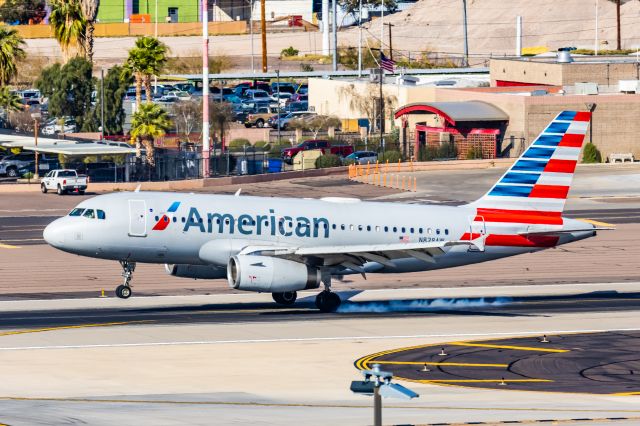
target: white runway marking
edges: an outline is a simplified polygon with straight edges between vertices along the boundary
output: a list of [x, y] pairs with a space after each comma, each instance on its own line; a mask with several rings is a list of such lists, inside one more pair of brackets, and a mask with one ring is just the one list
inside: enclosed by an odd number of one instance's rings
[[0, 351], [67, 349], [115, 348], [120, 347], [142, 347], [165, 346], [196, 345], [239, 344], [272, 343], [312, 342], [356, 340], [412, 339], [425, 338], [471, 338], [501, 336], [534, 336], [585, 333], [640, 331], [640, 328], [623, 328], [619, 329], [591, 329], [557, 330], [521, 331], [507, 332], [479, 333], [424, 334], [416, 335], [359, 336], [314, 337], [302, 338], [260, 339], [193, 341], [163, 342], [98, 344], [78, 345], [63, 345], [16, 347], [0, 347]]

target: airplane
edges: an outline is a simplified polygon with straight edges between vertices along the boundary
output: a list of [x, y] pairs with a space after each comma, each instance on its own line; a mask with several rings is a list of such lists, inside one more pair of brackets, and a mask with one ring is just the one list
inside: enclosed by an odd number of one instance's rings
[[175, 276], [198, 279], [226, 278], [230, 287], [237, 290], [272, 293], [274, 301], [282, 305], [293, 305], [298, 291], [323, 288], [314, 301], [322, 312], [335, 312], [341, 304], [340, 296], [331, 290], [332, 277], [354, 274], [401, 273], [423, 271], [467, 265], [545, 249], [595, 236], [598, 228], [592, 224], [561, 216], [590, 119], [590, 112], [564, 111], [559, 113], [489, 191], [479, 199], [468, 204], [456, 206], [361, 201], [347, 198], [296, 199], [231, 195], [222, 195], [135, 191], [102, 195], [83, 201], [66, 216], [56, 220], [46, 227], [43, 236], [48, 244], [63, 251], [83, 256], [120, 261], [124, 282], [116, 288], [116, 296], [126, 299], [132, 295], [131, 282], [137, 262], [164, 264], [168, 273]]

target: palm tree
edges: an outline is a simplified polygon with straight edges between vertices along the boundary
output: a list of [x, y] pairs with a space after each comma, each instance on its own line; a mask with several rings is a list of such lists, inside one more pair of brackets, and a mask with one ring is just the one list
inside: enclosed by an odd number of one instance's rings
[[137, 38], [135, 43], [135, 47], [130, 50], [125, 66], [134, 75], [136, 83], [136, 101], [139, 106], [141, 102], [141, 88], [144, 83], [147, 103], [152, 103], [151, 78], [160, 74], [167, 60], [168, 47], [156, 38], [147, 36]]
[[23, 110], [24, 106], [21, 98], [17, 93], [10, 91], [9, 86], [0, 87], [0, 108], [6, 113], [8, 118], [9, 113], [13, 112], [17, 112]]
[[22, 47], [25, 44], [23, 40], [15, 29], [10, 29], [0, 25], [0, 86], [6, 86], [17, 73], [17, 61], [25, 57], [26, 55]]
[[85, 39], [87, 23], [85, 19], [78, 0], [50, 0], [51, 13], [49, 18], [50, 24], [53, 30], [54, 37], [60, 45], [65, 63], [72, 57], [81, 53], [85, 55]]
[[137, 111], [132, 115], [131, 130], [131, 137], [137, 139], [141, 140], [145, 147], [146, 151], [147, 162], [151, 167], [155, 167], [154, 150], [154, 142], [155, 138], [162, 136], [174, 126], [169, 118], [167, 113], [161, 106], [151, 103], [146, 103], [141, 105]]
[[84, 18], [86, 22], [86, 31], [84, 36], [85, 46], [84, 48], [87, 54], [87, 59], [93, 64], [94, 46], [94, 26], [96, 21], [100, 0], [80, 0], [80, 7]]

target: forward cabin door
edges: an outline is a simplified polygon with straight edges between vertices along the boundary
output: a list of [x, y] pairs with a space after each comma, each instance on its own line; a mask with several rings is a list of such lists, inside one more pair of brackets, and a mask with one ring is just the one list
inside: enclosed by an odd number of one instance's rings
[[129, 200], [129, 236], [134, 237], [147, 237], [147, 221], [146, 214], [147, 216], [146, 202], [143, 200]]

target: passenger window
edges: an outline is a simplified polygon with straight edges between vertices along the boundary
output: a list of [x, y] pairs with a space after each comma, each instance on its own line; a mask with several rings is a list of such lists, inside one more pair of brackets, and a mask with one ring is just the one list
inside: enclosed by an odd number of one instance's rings
[[342, 231], [346, 230], [345, 229], [345, 225], [344, 224], [340, 224], [342, 225], [340, 226]]
[[419, 228], [418, 232], [419, 230], [419, 234], [422, 234], [423, 232], [423, 228]]
[[81, 216], [85, 210], [86, 209], [78, 208], [74, 208], [69, 214], [69, 216]]
[[393, 227], [393, 232], [397, 232], [397, 227]]
[[402, 233], [405, 233], [406, 232], [406, 228], [404, 227], [402, 227], [401, 231], [402, 229]]
[[363, 230], [363, 226], [362, 225], [358, 225], [358, 230], [361, 231]]
[[388, 226], [385, 226], [384, 228], [384, 232], [388, 232], [389, 229]]
[[[104, 211], [102, 210], [97, 210], [97, 218], [101, 220], [105, 220], [106, 219], [106, 215]], [[175, 221], [175, 218], [174, 219]]]
[[445, 229], [445, 235], [448, 235], [449, 234], [449, 230], [447, 229]]
[[439, 235], [440, 235], [440, 229], [436, 229], [436, 234]]
[[95, 217], [95, 213], [93, 209], [88, 209], [84, 212], [83, 216], [87, 218], [94, 219]]
[[414, 228], [410, 228], [410, 233], [414, 234], [412, 233], [414, 233]]
[[337, 227], [336, 224], [332, 224], [332, 229], [335, 230], [336, 230]]

